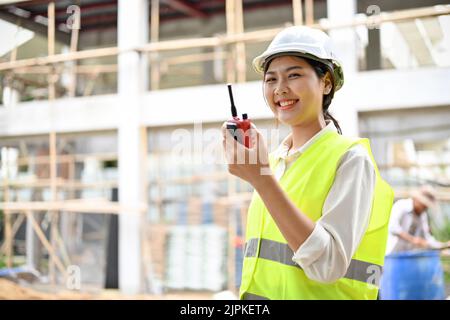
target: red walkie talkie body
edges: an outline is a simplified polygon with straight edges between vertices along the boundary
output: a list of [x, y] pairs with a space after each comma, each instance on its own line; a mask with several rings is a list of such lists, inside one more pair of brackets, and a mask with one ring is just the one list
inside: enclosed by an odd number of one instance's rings
[[238, 117], [236, 108], [233, 97], [231, 84], [227, 84], [231, 105], [231, 109], [232, 119], [228, 120], [226, 125], [228, 130], [230, 130], [231, 134], [233, 135], [235, 140], [244, 145], [245, 147], [250, 148], [251, 146], [250, 134], [246, 132], [251, 128], [251, 122], [248, 118], [248, 116], [246, 113], [242, 114], [242, 120]]

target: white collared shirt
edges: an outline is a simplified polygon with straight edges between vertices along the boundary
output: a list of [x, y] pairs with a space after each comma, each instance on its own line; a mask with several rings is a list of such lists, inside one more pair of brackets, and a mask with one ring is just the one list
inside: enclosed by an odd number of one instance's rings
[[445, 244], [438, 241], [431, 235], [428, 219], [427, 212], [423, 212], [420, 216], [414, 213], [413, 199], [409, 198], [405, 199], [401, 199], [395, 202], [392, 208], [389, 225], [389, 233], [386, 252], [388, 254], [416, 249], [419, 248], [405, 240], [401, 239], [398, 235], [399, 233], [404, 232], [410, 234], [411, 236], [423, 238], [429, 243], [432, 248], [439, 248]]
[[[317, 221], [314, 230], [294, 254], [292, 260], [303, 269], [308, 278], [319, 282], [332, 283], [345, 275], [351, 260], [367, 228], [369, 223], [376, 178], [375, 170], [367, 151], [362, 145], [357, 144], [345, 152], [338, 165], [334, 181], [325, 201], [321, 218]], [[274, 173], [277, 180], [281, 178], [292, 163], [324, 134], [329, 131], [338, 131], [331, 120], [325, 127], [298, 149], [289, 151], [292, 139], [290, 134], [272, 154], [277, 161], [274, 168]]]

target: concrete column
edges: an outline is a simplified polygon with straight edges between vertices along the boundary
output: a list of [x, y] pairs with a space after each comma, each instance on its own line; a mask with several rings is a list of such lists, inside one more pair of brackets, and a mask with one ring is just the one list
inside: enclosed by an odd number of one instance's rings
[[368, 45], [365, 51], [367, 64], [366, 65], [366, 70], [377, 70], [381, 69], [382, 65], [381, 42], [380, 29], [377, 28], [373, 29], [368, 29]]
[[3, 89], [3, 105], [6, 107], [11, 108], [16, 106], [20, 101], [20, 94], [18, 90], [14, 88], [9, 86], [5, 86]]
[[[141, 174], [140, 152], [143, 145], [140, 140], [139, 116], [141, 95], [147, 88], [147, 69], [145, 57], [134, 51], [127, 51], [118, 56], [118, 91], [119, 103], [117, 116], [119, 120], [118, 135], [119, 177], [119, 204], [128, 208], [138, 207], [143, 200], [142, 179], [147, 178]], [[143, 281], [141, 263], [141, 234], [140, 230], [141, 222], [140, 214], [137, 210], [127, 209], [121, 212], [119, 218], [119, 287], [124, 294], [135, 294], [141, 291]], [[148, 0], [118, 0], [118, 46], [122, 51], [148, 42]]]
[[[354, 28], [341, 28], [339, 29], [332, 30], [328, 33], [336, 46], [338, 55], [343, 64], [345, 74], [356, 72], [357, 70], [357, 57], [356, 34]], [[327, 6], [328, 18], [331, 23], [348, 22], [355, 18], [356, 10], [356, 0], [327, 0]]]

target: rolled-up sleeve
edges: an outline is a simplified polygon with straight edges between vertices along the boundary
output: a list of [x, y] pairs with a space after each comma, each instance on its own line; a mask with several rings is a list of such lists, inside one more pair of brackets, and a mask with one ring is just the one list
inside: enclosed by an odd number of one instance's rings
[[367, 151], [363, 146], [358, 144], [347, 151], [342, 158], [335, 175], [335, 179], [323, 206], [322, 217], [318, 220], [312, 233], [294, 254], [293, 259], [304, 271], [307, 277], [318, 282], [329, 283], [334, 282], [345, 275], [350, 264], [351, 259], [364, 235], [369, 223], [376, 180], [375, 170]]

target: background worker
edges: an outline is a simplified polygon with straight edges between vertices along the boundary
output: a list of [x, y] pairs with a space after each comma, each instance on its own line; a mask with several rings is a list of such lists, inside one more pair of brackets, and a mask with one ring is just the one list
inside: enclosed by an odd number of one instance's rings
[[411, 198], [401, 199], [395, 202], [392, 209], [389, 227], [389, 232], [387, 248], [387, 254], [418, 249], [440, 248], [450, 246], [450, 241], [444, 243], [436, 240], [431, 234], [428, 221], [427, 209], [434, 209], [437, 207], [436, 194], [435, 190], [429, 185], [425, 185], [414, 192]]

